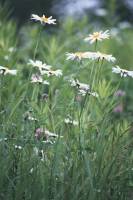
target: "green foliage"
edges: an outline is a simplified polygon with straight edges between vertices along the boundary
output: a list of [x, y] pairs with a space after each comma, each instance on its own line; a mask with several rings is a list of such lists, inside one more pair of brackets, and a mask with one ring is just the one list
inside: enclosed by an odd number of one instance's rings
[[[69, 199], [76, 200], [111, 200], [130, 200], [132, 197], [133, 179], [133, 170], [132, 166], [133, 158], [132, 146], [133, 142], [132, 131], [132, 90], [133, 82], [131, 77], [120, 78], [118, 74], [111, 74], [112, 66], [108, 62], [86, 61], [81, 62], [73, 61], [66, 61], [65, 53], [79, 51], [94, 51], [95, 46], [86, 44], [83, 40], [86, 35], [86, 28], [88, 25], [86, 19], [78, 23], [69, 18], [59, 30], [51, 29], [47, 30], [46, 26], [42, 27], [33, 25], [23, 27], [17, 35], [16, 32], [16, 25], [11, 21], [7, 21], [1, 25], [0, 38], [0, 50], [1, 65], [9, 68], [18, 70], [17, 76], [5, 75], [0, 75], [0, 164], [0, 200], [19, 200], [23, 199], [28, 200], [65, 200]], [[118, 36], [102, 43], [98, 43], [97, 50], [113, 55], [118, 58], [118, 64], [126, 65], [130, 70], [133, 62], [132, 51], [132, 42], [133, 34], [132, 30], [125, 30], [120, 32]], [[29, 59], [37, 59], [52, 65], [54, 69], [60, 69], [64, 72], [62, 77], [50, 77], [45, 79], [49, 80], [50, 85], [35, 84], [30, 82], [32, 73], [37, 73], [37, 69], [28, 64]], [[72, 77], [90, 85], [99, 95], [97, 98], [88, 94], [84, 96], [79, 95], [75, 89], [71, 87], [69, 81]], [[58, 137], [50, 140], [46, 136], [39, 139], [35, 138], [35, 132], [38, 128], [42, 128], [58, 134]], [[125, 90], [126, 95], [123, 97], [117, 97], [113, 94], [119, 89]], [[120, 113], [115, 113], [114, 109], [119, 103], [123, 104], [124, 110]], [[64, 119], [71, 116], [72, 122], [77, 121], [79, 125], [65, 124]], [[11, 53], [9, 49], [11, 47], [16, 47]]]

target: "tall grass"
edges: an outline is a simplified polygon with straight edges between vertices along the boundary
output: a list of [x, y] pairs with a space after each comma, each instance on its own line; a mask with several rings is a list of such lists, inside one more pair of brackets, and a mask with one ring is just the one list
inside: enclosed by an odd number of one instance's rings
[[[59, 29], [49, 29], [45, 26], [31, 24], [23, 26], [19, 32], [20, 33], [16, 33], [16, 26], [14, 22], [1, 19], [0, 44], [1, 52], [0, 50], [1, 65], [18, 69], [17, 76], [5, 75], [7, 76], [0, 76], [0, 136], [0, 200], [37, 200], [35, 199], [43, 200], [65, 200], [69, 199], [76, 200], [119, 200], [128, 200], [132, 199], [133, 175], [133, 157], [132, 146], [133, 142], [132, 131], [132, 78], [122, 78], [115, 74], [111, 74], [112, 66], [109, 62], [100, 62], [88, 60], [82, 62], [70, 61], [66, 61], [65, 52], [86, 51], [94, 51], [95, 45], [87, 45], [83, 40], [88, 32], [88, 25], [86, 19], [80, 22], [75, 22], [71, 19], [62, 23]], [[118, 36], [106, 41], [102, 43], [98, 43], [97, 50], [113, 55], [118, 58], [118, 64], [127, 65], [131, 70], [133, 59], [131, 53], [133, 49], [131, 44], [133, 33], [131, 29], [123, 31], [120, 31]], [[49, 80], [51, 85], [31, 84], [31, 75], [37, 70], [28, 64], [29, 59], [37, 59], [47, 63], [58, 69], [60, 68], [63, 72], [63, 77], [50, 77], [45, 79]], [[82, 82], [91, 85], [92, 89], [99, 94], [98, 98], [89, 95], [79, 96], [76, 90], [70, 86], [69, 79], [72, 77], [77, 78]], [[38, 128], [58, 134], [57, 138], [48, 138], [44, 135], [38, 139], [34, 136]], [[120, 113], [115, 113], [114, 109], [121, 101], [125, 109]], [[125, 96], [120, 98], [113, 95], [119, 88], [126, 92]], [[67, 124], [63, 121], [71, 115], [72, 121], [76, 120], [79, 125]], [[10, 47], [14, 47], [14, 50], [10, 52]]]

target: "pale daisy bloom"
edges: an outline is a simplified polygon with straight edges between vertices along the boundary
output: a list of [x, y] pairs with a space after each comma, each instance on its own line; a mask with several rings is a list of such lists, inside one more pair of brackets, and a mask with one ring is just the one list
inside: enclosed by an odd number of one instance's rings
[[105, 60], [109, 62], [115, 62], [116, 60], [116, 58], [111, 55], [102, 53], [100, 52], [94, 52], [92, 58], [95, 59], [101, 60]]
[[67, 51], [66, 56], [67, 56], [66, 60], [76, 60], [81, 61], [83, 59], [89, 58], [90, 54], [90, 52], [82, 52], [68, 53]]
[[63, 121], [67, 124], [68, 124], [76, 126], [78, 125], [78, 121], [70, 119], [71, 118], [67, 118]]
[[31, 78], [31, 83], [39, 83], [47, 85], [49, 85], [49, 82], [45, 80], [43, 80], [43, 78], [41, 76], [37, 74], [33, 74]]
[[36, 67], [40, 70], [50, 70], [52, 66], [45, 64], [47, 63], [42, 63], [42, 61], [38, 60], [34, 61], [31, 59], [30, 59], [28, 64], [34, 66], [32, 67]]
[[62, 76], [62, 70], [58, 69], [59, 70], [40, 70], [41, 75], [47, 75], [48, 77], [53, 76], [57, 76], [58, 77]]
[[79, 90], [79, 94], [83, 96], [87, 95], [86, 94], [90, 95], [94, 97], [99, 97], [98, 93], [89, 91], [81, 90]]
[[118, 66], [112, 68], [112, 72], [115, 73], [120, 74], [121, 77], [125, 77], [129, 76], [133, 78], [133, 71], [129, 71], [125, 69], [122, 69]]
[[98, 97], [98, 94], [96, 92], [92, 92], [90, 89], [90, 86], [88, 84], [80, 83], [79, 80], [70, 80], [70, 83], [72, 87], [76, 87], [77, 88], [80, 95], [85, 96], [87, 94], [91, 95], [95, 97]]
[[16, 75], [17, 74], [17, 70], [11, 70], [5, 67], [1, 66], [0, 67], [0, 74], [3, 75], [9, 74], [12, 75]]
[[52, 16], [48, 17], [47, 17], [44, 15], [41, 17], [35, 14], [32, 14], [31, 16], [31, 20], [40, 21], [42, 25], [43, 24], [56, 24], [56, 19], [53, 19]]
[[109, 39], [110, 36], [109, 31], [110, 30], [106, 30], [105, 32], [102, 31], [98, 32], [94, 32], [94, 33], [89, 35], [89, 36], [84, 39], [84, 40], [88, 42], [88, 40], [91, 44], [97, 41], [101, 41], [105, 39]]
[[79, 80], [75, 79], [77, 80], [70, 80], [70, 82], [71, 86], [76, 87], [81, 90], [87, 91], [91, 88], [90, 87], [89, 85], [84, 83], [80, 83]]

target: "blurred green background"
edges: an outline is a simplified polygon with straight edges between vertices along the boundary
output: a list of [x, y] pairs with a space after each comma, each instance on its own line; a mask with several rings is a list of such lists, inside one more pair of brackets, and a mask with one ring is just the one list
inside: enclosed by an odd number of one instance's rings
[[[72, 3], [76, 6], [77, 1], [78, 3], [78, 7], [80, 7], [80, 3], [82, 8], [83, 6], [87, 15], [94, 14], [95, 6], [91, 8], [91, 4], [95, 3], [97, 7], [103, 8], [107, 10], [108, 11], [108, 15], [112, 17], [111, 20], [113, 19], [113, 21], [116, 17], [121, 21], [128, 21], [132, 22], [133, 18], [133, 0], [94, 0], [96, 1], [88, 0], [65, 0], [21, 0], [0, 0], [1, 5], [2, 4], [8, 4], [10, 11], [11, 16], [16, 18], [20, 24], [27, 21], [28, 20], [31, 13], [35, 13], [40, 14], [45, 13], [48, 15], [52, 14], [53, 15], [59, 16], [59, 15], [62, 9], [64, 13], [65, 6], [67, 5], [68, 9], [69, 10], [74, 9], [70, 7], [74, 7]], [[76, 15], [80, 14], [77, 8], [77, 12]], [[68, 13], [68, 11], [66, 11], [66, 16]], [[89, 7], [89, 10], [86, 8]]]

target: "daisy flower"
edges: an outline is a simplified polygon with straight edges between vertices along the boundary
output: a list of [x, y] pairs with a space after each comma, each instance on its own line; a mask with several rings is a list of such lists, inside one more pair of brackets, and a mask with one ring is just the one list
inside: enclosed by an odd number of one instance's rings
[[33, 74], [31, 78], [31, 83], [41, 83], [47, 85], [49, 85], [49, 82], [45, 80], [43, 80], [43, 79], [40, 75], [36, 74]]
[[124, 69], [122, 69], [118, 66], [112, 68], [112, 72], [115, 73], [120, 74], [121, 77], [125, 77], [129, 76], [133, 78], [133, 71], [129, 71]]
[[38, 60], [34, 61], [31, 59], [30, 59], [28, 64], [34, 66], [32, 67], [36, 67], [40, 70], [50, 70], [52, 66], [45, 64], [47, 63], [42, 63], [42, 61]]
[[53, 19], [52, 16], [48, 17], [47, 17], [44, 15], [41, 17], [35, 14], [32, 14], [31, 16], [31, 20], [40, 21], [41, 24], [56, 24], [56, 19]]
[[87, 43], [89, 41], [91, 44], [97, 41], [101, 41], [105, 39], [109, 39], [110, 36], [109, 31], [110, 30], [106, 30], [105, 32], [102, 31], [98, 32], [94, 32], [94, 33], [89, 35], [89, 36], [84, 39]]
[[57, 76], [58, 77], [62, 76], [62, 70], [58, 69], [59, 70], [42, 70], [40, 71], [41, 75], [47, 75], [48, 77], [53, 76]]
[[70, 80], [70, 82], [71, 86], [76, 87], [80, 90], [88, 91], [90, 88], [90, 86], [88, 84], [80, 83], [79, 80], [75, 79], [77, 80]]
[[77, 80], [70, 80], [70, 83], [72, 87], [76, 87], [77, 88], [80, 95], [85, 96], [87, 94], [91, 95], [95, 97], [98, 97], [98, 94], [96, 92], [92, 92], [90, 89], [90, 86], [87, 84], [81, 83]]
[[85, 58], [89, 58], [89, 52], [77, 52], [73, 53], [66, 53], [67, 58], [65, 59], [68, 60], [76, 60], [80, 61]]
[[101, 60], [105, 60], [109, 62], [115, 62], [116, 60], [116, 58], [111, 55], [107, 54], [104, 54], [100, 52], [96, 52], [96, 54], [94, 51], [92, 58], [95, 59]]
[[16, 75], [17, 74], [17, 70], [11, 70], [5, 67], [1, 66], [0, 67], [0, 73], [1, 75], [5, 75], [9, 74], [12, 75]]

